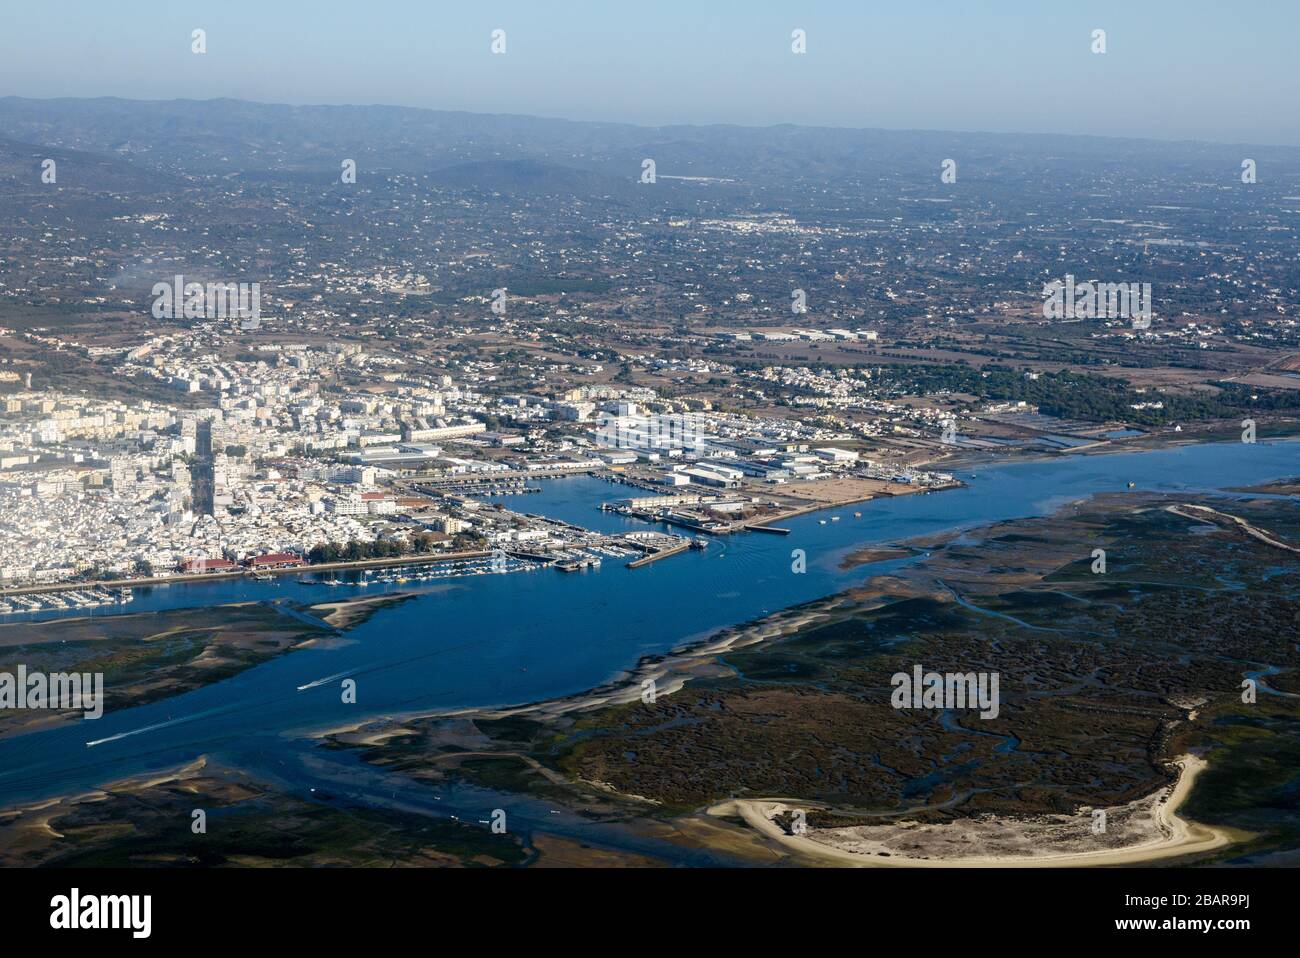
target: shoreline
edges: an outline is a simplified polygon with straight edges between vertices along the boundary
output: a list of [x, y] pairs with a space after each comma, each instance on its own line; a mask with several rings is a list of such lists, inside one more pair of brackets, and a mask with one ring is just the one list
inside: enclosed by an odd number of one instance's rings
[[[1223, 438], [1201, 438], [1191, 435], [1145, 433], [1130, 440], [1107, 440], [1080, 447], [1071, 447], [1054, 452], [1037, 452], [1025, 455], [1000, 455], [986, 450], [923, 458], [911, 464], [911, 468], [950, 470], [1055, 461], [1073, 456], [1091, 456], [1154, 452], [1189, 446], [1227, 444], [1234, 440]], [[161, 577], [74, 581], [0, 588], [0, 601], [7, 596], [92, 589], [131, 589], [252, 578], [252, 569], [225, 572], [187, 573]], [[493, 554], [485, 549], [464, 552], [369, 559], [313, 564], [256, 571], [273, 576], [444, 562], [487, 557]], [[761, 526], [823, 510], [895, 497], [969, 488], [969, 484], [955, 477], [952, 483], [930, 488], [905, 486], [897, 492], [887, 489], [865, 495], [818, 502], [804, 500], [807, 504], [779, 514], [743, 524], [740, 530], [750, 532], [757, 525]], [[1300, 442], [1300, 433], [1262, 438], [1261, 445], [1276, 442]], [[538, 478], [568, 478], [574, 475], [590, 475], [602, 479], [599, 473], [566, 474]], [[801, 498], [790, 492], [789, 499]]]
[[418, 593], [408, 591], [350, 598], [313, 604], [305, 607], [306, 611], [315, 613], [321, 621], [341, 632], [346, 631], [368, 620], [371, 615], [380, 608], [400, 603], [415, 597]]
[[[1208, 762], [1190, 752], [1159, 763], [1156, 767], [1178, 767], [1174, 780], [1133, 801], [1107, 810], [1130, 831], [1112, 831], [1110, 837], [1127, 843], [1082, 851], [1077, 845], [1089, 835], [1087, 815], [993, 816], [988, 823], [1003, 829], [1002, 839], [1023, 823], [1029, 829], [1068, 825], [1076, 818], [1080, 828], [1060, 841], [1039, 846], [1058, 850], [1039, 855], [1010, 853], [957, 858], [906, 854], [890, 849], [887, 858], [842, 848], [812, 838], [788, 835], [771, 818], [785, 809], [819, 807], [818, 801], [731, 798], [694, 811], [716, 817], [738, 816], [763, 837], [827, 864], [861, 867], [1106, 867], [1143, 864], [1215, 851], [1250, 840], [1254, 836], [1239, 829], [1205, 824], [1179, 815]], [[685, 642], [667, 654], [647, 656], [602, 685], [578, 693], [511, 706], [479, 707], [391, 716], [321, 733], [318, 739], [338, 735], [337, 744], [344, 746], [378, 744], [395, 735], [408, 734], [422, 720], [529, 718], [544, 725], [559, 717], [637, 701], [643, 679], [654, 678], [660, 694], [671, 695], [691, 681], [731, 672], [717, 657], [794, 632], [830, 615], [852, 594], [873, 604], [891, 601], [891, 587], [868, 588], [875, 576], [868, 576], [862, 584]], [[1007, 843], [993, 841], [994, 851]]]
[[[476, 706], [446, 710], [427, 710], [374, 717], [308, 733], [306, 737], [319, 740], [341, 735], [354, 735], [371, 726], [399, 726], [403, 723], [454, 718], [497, 720], [505, 718], [530, 717], [545, 721], [567, 714], [634, 702], [641, 696], [641, 682], [650, 679], [656, 681], [656, 695], [672, 695], [698, 674], [689, 671], [691, 666], [709, 666], [717, 655], [759, 643], [784, 633], [786, 626], [798, 630], [824, 614], [813, 608], [835, 597], [827, 596], [734, 626], [727, 626], [704, 637], [684, 644], [667, 653], [645, 655], [635, 664], [596, 686], [568, 695], [502, 706]], [[772, 617], [789, 615], [797, 610], [805, 611], [776, 623]]]
[[[170, 586], [174, 584], [185, 585], [205, 582], [252, 578], [252, 570], [241, 569], [237, 571], [200, 573], [184, 573], [173, 576], [76, 582], [63, 582], [47, 585], [34, 585], [0, 590], [0, 600], [9, 595], [83, 590], [96, 588], [117, 589], [129, 589]], [[490, 551], [473, 550], [464, 552], [429, 555], [412, 554], [408, 556], [309, 564], [280, 568], [257, 570], [259, 574], [278, 576], [293, 574], [303, 575], [319, 572], [406, 565], [427, 564], [492, 556]]]
[[[730, 651], [761, 643], [800, 629], [831, 613], [850, 594], [862, 591], [870, 576], [864, 582], [755, 619], [716, 629], [687, 640], [668, 652], [643, 655], [637, 662], [598, 685], [566, 695], [517, 704], [427, 710], [371, 716], [328, 729], [313, 731], [304, 729], [299, 733], [304, 740], [318, 742], [329, 737], [362, 734], [362, 741], [339, 740], [338, 745], [353, 747], [408, 733], [402, 723], [429, 719], [535, 717], [541, 723], [559, 716], [635, 701], [640, 695], [640, 682], [651, 677], [659, 684], [657, 691], [667, 696], [681, 689], [691, 680], [706, 677], [711, 669], [719, 668], [715, 658]], [[1226, 831], [1206, 837], [1203, 826], [1174, 817], [1169, 825], [1184, 828], [1182, 845], [1175, 843], [1172, 850], [1160, 850], [1165, 843], [1159, 841], [1132, 849], [1117, 849], [1063, 861], [1059, 864], [1120, 864], [1207, 850], [1237, 841]], [[316, 604], [331, 607], [331, 613], [345, 611], [336, 607], [361, 602], [363, 608], [382, 600], [408, 597], [399, 593]], [[1181, 775], [1174, 790], [1180, 806], [1202, 768], [1196, 767]], [[1017, 860], [990, 859], [982, 864], [1019, 864]], [[878, 595], [879, 601], [890, 601], [888, 589]], [[872, 862], [871, 864], [903, 864], [899, 862]], [[861, 864], [860, 856], [847, 860]], [[1121, 856], [1110, 861], [1105, 855]], [[916, 867], [926, 867], [922, 859]]]
[[[1240, 441], [1228, 437], [1240, 431], [1235, 422], [1230, 422], [1224, 435], [1212, 426], [1198, 432], [1144, 432], [1138, 436], [1104, 440], [1053, 451], [1038, 451], [1021, 455], [1003, 455], [987, 451], [972, 451], [969, 455], [957, 454], [950, 458], [944, 457], [918, 462], [917, 468], [969, 468], [973, 466], [1008, 465], [1017, 463], [1050, 462], [1076, 455], [1087, 457], [1163, 451], [1190, 446], [1228, 444]], [[1300, 442], [1300, 423], [1295, 423], [1296, 432], [1260, 436], [1258, 444], [1267, 445], [1279, 442]], [[1284, 423], [1294, 423], [1288, 419]]]
[[[636, 701], [641, 694], [640, 683], [650, 678], [657, 683], [656, 694], [668, 695], [680, 690], [686, 683], [713, 664], [716, 656], [782, 635], [787, 626], [797, 631], [827, 612], [849, 593], [864, 589], [874, 576], [869, 576], [862, 583], [762, 616], [719, 628], [687, 640], [665, 652], [647, 654], [599, 684], [574, 693], [523, 702], [442, 710], [421, 710], [378, 716], [308, 734], [315, 739], [354, 733], [369, 725], [399, 725], [406, 722], [447, 718], [481, 718], [491, 720], [515, 717], [537, 717], [542, 721], [552, 717]], [[927, 534], [864, 546], [845, 556], [843, 562], [854, 568], [890, 559], [911, 557], [928, 552], [933, 535]], [[1109, 450], [1113, 452], [1152, 452], [1176, 446], [1217, 444], [1186, 440], [1141, 450]], [[865, 551], [891, 553], [887, 558], [855, 561], [855, 556]], [[940, 538], [970, 532], [970, 526], [938, 534]], [[812, 512], [840, 507], [830, 502], [805, 511]], [[1038, 461], [1051, 461], [1072, 454], [1040, 456]], [[1097, 448], [1085, 455], [1110, 454], [1105, 448]], [[1281, 440], [1300, 443], [1300, 435]], [[887, 590], [877, 597], [882, 601], [890, 598]], [[1002, 459], [993, 465], [1012, 464]], [[1015, 462], [1033, 461], [1029, 456]]]
[[910, 868], [1001, 868], [1100, 867], [1137, 864], [1215, 850], [1242, 840], [1229, 829], [1202, 824], [1177, 815], [1185, 803], [1197, 778], [1209, 765], [1204, 759], [1190, 753], [1176, 757], [1170, 763], [1180, 769], [1174, 786], [1163, 786], [1138, 802], [1155, 804], [1156, 835], [1149, 840], [1123, 846], [1083, 852], [1076, 851], [1022, 856], [975, 856], [955, 858], [918, 858], [891, 852], [888, 857], [851, 851], [804, 835], [787, 834], [770, 816], [791, 810], [791, 799], [734, 799], [711, 806], [706, 812], [716, 817], [739, 814], [751, 828], [796, 853], [831, 864], [859, 867]]

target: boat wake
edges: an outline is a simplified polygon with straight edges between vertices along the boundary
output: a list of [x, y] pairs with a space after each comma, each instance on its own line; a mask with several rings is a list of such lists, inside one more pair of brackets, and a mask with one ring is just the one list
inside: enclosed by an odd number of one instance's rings
[[203, 711], [187, 716], [149, 725], [103, 738], [86, 742], [86, 747], [92, 747], [144, 733], [227, 712], [232, 710], [233, 706], [224, 706]]

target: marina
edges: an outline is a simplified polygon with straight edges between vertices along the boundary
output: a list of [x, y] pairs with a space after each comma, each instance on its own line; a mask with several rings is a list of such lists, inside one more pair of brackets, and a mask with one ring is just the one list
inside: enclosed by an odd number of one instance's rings
[[[80, 721], [0, 742], [0, 768], [24, 768], [22, 777], [0, 774], [0, 802], [20, 801], [92, 786], [99, 778], [168, 767], [207, 754], [258, 774], [315, 754], [307, 730], [341, 726], [392, 712], [438, 711], [542, 701], [595, 688], [650, 654], [661, 654], [727, 627], [859, 585], [871, 575], [887, 574], [913, 559], [891, 558], [845, 569], [840, 560], [857, 549], [1053, 511], [1062, 502], [1100, 492], [1120, 492], [1132, 480], [1148, 491], [1188, 490], [1188, 476], [1214, 476], [1215, 488], [1237, 487], [1294, 474], [1298, 445], [1293, 442], [1250, 447], [1236, 443], [997, 465], [980, 470], [979, 483], [939, 496], [883, 497], [862, 510], [865, 521], [818, 524], [837, 510], [786, 519], [789, 535], [737, 535], [715, 540], [700, 551], [683, 538], [672, 558], [629, 569], [621, 562], [606, 562], [581, 574], [457, 574], [414, 584], [395, 569], [351, 570], [317, 576], [303, 570], [262, 583], [247, 576], [192, 582], [180, 588], [136, 587], [133, 610], [144, 611], [250, 602], [292, 602], [301, 607], [382, 593], [411, 594], [410, 600], [384, 607], [345, 633], [347, 641], [306, 648], [273, 659], [228, 679], [160, 702], [107, 712], [90, 728]], [[537, 513], [570, 525], [592, 522], [592, 538], [644, 558], [659, 532], [634, 519], [596, 509], [608, 485], [593, 477], [573, 477], [548, 481], [535, 499]], [[357, 705], [340, 704], [336, 683], [318, 681], [344, 672], [356, 676], [360, 691]], [[807, 571], [791, 575], [790, 549], [807, 550]], [[459, 571], [488, 568], [490, 555]], [[95, 613], [110, 616], [126, 609], [108, 605]], [[85, 756], [87, 740], [105, 740]], [[345, 584], [325, 586], [327, 576]]]
[[65, 589], [47, 592], [29, 592], [8, 595], [0, 600], [0, 616], [45, 611], [69, 611], [88, 610], [108, 606], [120, 606], [132, 602], [134, 597], [129, 588], [116, 589], [94, 588], [90, 589]]

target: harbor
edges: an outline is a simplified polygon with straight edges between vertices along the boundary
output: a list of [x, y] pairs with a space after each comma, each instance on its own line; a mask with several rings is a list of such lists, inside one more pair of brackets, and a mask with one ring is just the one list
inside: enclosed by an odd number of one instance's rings
[[[936, 483], [919, 484], [901, 477], [846, 476], [806, 485], [781, 495], [744, 487], [722, 493], [696, 492], [672, 494], [661, 491], [656, 495], [633, 497], [600, 503], [599, 510], [653, 524], [661, 524], [711, 536], [725, 536], [751, 531], [788, 536], [790, 530], [777, 524], [809, 513], [877, 500], [962, 488], [964, 483], [951, 479]], [[624, 477], [611, 479], [645, 489], [646, 484]], [[855, 511], [852, 518], [861, 518], [861, 511]], [[839, 521], [839, 515], [830, 520]]]
[[[477, 574], [440, 582], [330, 586], [296, 581], [304, 570], [263, 583], [244, 576], [197, 582], [182, 588], [139, 588], [131, 608], [134, 612], [285, 601], [303, 606], [409, 592], [409, 600], [385, 605], [347, 631], [345, 642], [325, 642], [271, 659], [232, 678], [161, 701], [106, 712], [91, 731], [80, 721], [0, 742], [0, 766], [27, 770], [0, 789], [6, 802], [29, 801], [87, 786], [86, 741], [108, 739], [91, 750], [105, 777], [142, 773], [209, 755], [255, 774], [275, 770], [316, 748], [308, 730], [351, 725], [375, 715], [513, 705], [568, 696], [601, 686], [649, 655], [661, 655], [722, 629], [861, 585], [870, 575], [888, 575], [912, 559], [897, 557], [841, 569], [841, 560], [855, 550], [1050, 511], [1064, 498], [1123, 491], [1127, 481], [1155, 491], [1191, 488], [1188, 476], [1214, 476], [1215, 487], [1238, 487], [1295, 474], [1295, 443], [1248, 447], [1230, 444], [981, 467], [978, 481], [944, 494], [880, 498], [857, 519], [841, 506], [783, 521], [790, 534], [714, 537], [705, 550], [687, 548], [646, 566], [627, 570], [631, 555], [574, 573]], [[548, 481], [529, 504], [539, 513], [574, 526], [590, 521], [594, 538], [656, 531], [635, 519], [596, 509], [610, 485], [589, 476]], [[357, 677], [357, 704], [340, 703], [337, 681], [322, 680], [344, 674]], [[807, 572], [791, 574], [791, 548], [807, 550]]]
[[6, 595], [0, 599], [0, 616], [47, 611], [69, 611], [86, 610], [109, 606], [121, 606], [133, 601], [133, 592], [128, 588], [109, 589], [98, 587], [78, 589], [72, 588], [47, 591], [31, 591]]

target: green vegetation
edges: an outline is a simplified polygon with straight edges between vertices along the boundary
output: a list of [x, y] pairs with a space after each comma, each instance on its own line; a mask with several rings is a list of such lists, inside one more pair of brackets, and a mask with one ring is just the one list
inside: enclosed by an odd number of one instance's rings
[[[1116, 496], [1078, 514], [1004, 524], [990, 529], [978, 544], [934, 543], [930, 558], [902, 573], [912, 595], [826, 600], [820, 620], [790, 635], [720, 657], [735, 675], [697, 681], [654, 704], [633, 703], [591, 711], [567, 727], [558, 741], [537, 734], [533, 754], [574, 780], [607, 782], [618, 792], [660, 800], [660, 814], [682, 814], [730, 796], [794, 796], [838, 807], [837, 825], [903, 809], [930, 808], [929, 817], [1073, 812], [1082, 805], [1113, 807], [1141, 798], [1169, 780], [1164, 761], [1190, 748], [1212, 747], [1211, 768], [1190, 810], [1195, 817], [1262, 835], [1249, 850], [1282, 847], [1300, 831], [1294, 755], [1300, 750], [1300, 705], [1263, 692], [1257, 704], [1240, 703], [1242, 676], [1265, 662], [1285, 670], [1269, 680], [1280, 689], [1300, 670], [1300, 575], [1278, 551], [1230, 529], [1189, 537], [1189, 521], [1164, 510], [1165, 501]], [[890, 676], [917, 663], [937, 672], [996, 672], [1002, 676], [1000, 717], [988, 723], [960, 710], [946, 716], [889, 708]], [[1281, 534], [1298, 527], [1300, 509], [1281, 500], [1234, 503], [1233, 512]], [[1074, 558], [1080, 541], [1104, 546], [1111, 557], [1105, 576]]]
[[[1215, 383], [1216, 391], [1190, 395], [1154, 390], [1139, 391], [1121, 380], [1068, 370], [1042, 373], [1034, 380], [1021, 371], [1003, 367], [976, 368], [964, 365], [894, 365], [872, 368], [872, 375], [882, 388], [899, 395], [933, 395], [946, 392], [974, 395], [978, 401], [1024, 401], [1038, 407], [1043, 414], [1062, 418], [1098, 422], [1121, 421], [1148, 426], [1274, 412], [1294, 412], [1300, 408], [1300, 395], [1292, 391], [1263, 389], [1224, 382]], [[1133, 409], [1133, 405], [1160, 402], [1164, 408]]]
[[390, 540], [383, 540], [368, 542], [353, 540], [345, 544], [332, 543], [317, 545], [308, 552], [306, 558], [312, 564], [356, 561], [381, 558], [394, 558], [412, 554], [427, 554], [433, 551], [433, 546], [438, 540], [434, 536], [427, 534], [417, 534], [411, 538], [409, 543]]

